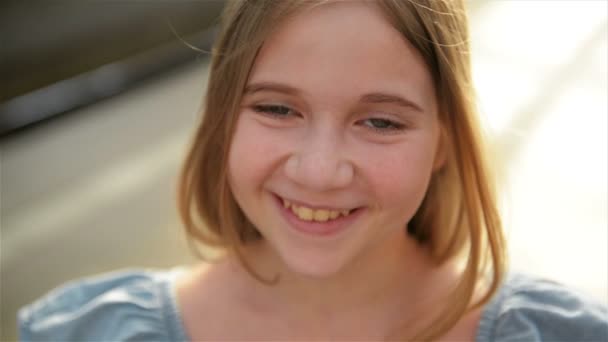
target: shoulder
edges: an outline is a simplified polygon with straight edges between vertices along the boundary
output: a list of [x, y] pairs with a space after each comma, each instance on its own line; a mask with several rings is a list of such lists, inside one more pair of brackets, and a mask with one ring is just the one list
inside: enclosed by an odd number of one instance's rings
[[582, 293], [553, 281], [518, 274], [514, 274], [509, 276], [498, 293], [486, 307], [479, 325], [478, 336], [478, 341], [497, 341], [501, 342], [520, 341], [608, 341], [608, 308], [597, 301]]
[[135, 340], [157, 341], [168, 340], [184, 340], [183, 332], [180, 332], [179, 317], [173, 296], [171, 283], [181, 270], [175, 269], [170, 271], [128, 270], [114, 272], [70, 282], [50, 292], [33, 303], [19, 310], [18, 316], [20, 339], [24, 341], [47, 340], [110, 340], [114, 341]]
[[[253, 321], [258, 317], [249, 314], [247, 309], [250, 303], [256, 299], [256, 291], [250, 291], [259, 284], [254, 283], [249, 286], [242, 280], [250, 275], [244, 275], [240, 276], [239, 267], [235, 267], [234, 260], [225, 260], [208, 263], [201, 263], [197, 267], [193, 267], [176, 282], [176, 295], [181, 314], [183, 325], [187, 335], [194, 341], [239, 340], [248, 340], [252, 339], [245, 332], [247, 326], [251, 326]], [[238, 329], [234, 329], [234, 322], [242, 322]]]

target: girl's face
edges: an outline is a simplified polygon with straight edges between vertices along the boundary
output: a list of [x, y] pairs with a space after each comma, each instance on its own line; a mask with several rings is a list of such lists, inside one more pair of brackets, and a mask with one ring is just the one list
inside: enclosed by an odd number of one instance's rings
[[243, 100], [229, 156], [229, 182], [236, 201], [250, 220], [265, 238], [265, 242], [292, 271], [311, 276], [329, 276], [373, 249], [381, 250], [397, 239], [405, 239], [405, 227], [423, 200], [432, 172], [442, 163], [438, 153], [440, 127], [431, 76], [419, 54], [386, 20], [372, 2], [337, 2], [304, 11], [283, 23], [266, 41], [255, 62]]

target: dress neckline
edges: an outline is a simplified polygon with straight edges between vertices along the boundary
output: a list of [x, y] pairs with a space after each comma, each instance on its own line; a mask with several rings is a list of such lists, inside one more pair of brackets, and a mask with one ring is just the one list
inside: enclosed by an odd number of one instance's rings
[[[166, 274], [165, 280], [162, 284], [162, 298], [164, 311], [164, 316], [167, 327], [169, 340], [174, 341], [191, 341], [187, 336], [177, 298], [176, 287], [176, 282], [180, 275], [187, 271], [186, 267], [181, 266], [169, 270]], [[497, 292], [489, 302], [484, 307], [476, 330], [475, 337], [475, 342], [492, 342], [492, 334], [496, 320], [499, 314], [500, 305], [505, 295], [505, 284], [501, 284]]]

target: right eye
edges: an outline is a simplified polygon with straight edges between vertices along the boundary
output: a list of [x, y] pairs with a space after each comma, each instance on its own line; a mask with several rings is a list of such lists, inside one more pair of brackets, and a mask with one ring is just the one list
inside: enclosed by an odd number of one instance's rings
[[252, 107], [254, 111], [275, 117], [281, 119], [287, 118], [297, 114], [297, 112], [286, 106], [282, 105], [268, 105], [262, 104], [264, 105], [255, 105]]

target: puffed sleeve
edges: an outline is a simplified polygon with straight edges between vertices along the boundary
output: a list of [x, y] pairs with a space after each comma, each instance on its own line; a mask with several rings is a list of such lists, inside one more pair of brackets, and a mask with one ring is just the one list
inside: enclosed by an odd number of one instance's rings
[[121, 271], [72, 282], [52, 291], [37, 301], [21, 309], [18, 314], [20, 340], [25, 341], [165, 341], [183, 340], [183, 334], [179, 334], [176, 309], [171, 300], [168, 280], [157, 272], [137, 271]]
[[582, 293], [555, 282], [519, 275], [514, 275], [505, 286], [497, 305], [495, 320], [489, 341], [504, 342], [527, 341], [561, 341], [568, 342], [577, 341], [608, 342], [608, 310], [606, 306]]

